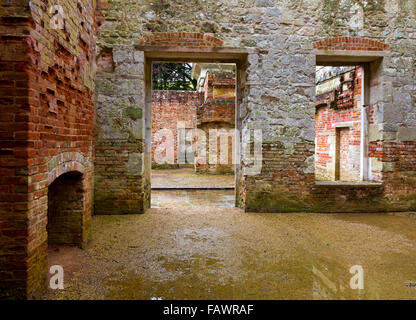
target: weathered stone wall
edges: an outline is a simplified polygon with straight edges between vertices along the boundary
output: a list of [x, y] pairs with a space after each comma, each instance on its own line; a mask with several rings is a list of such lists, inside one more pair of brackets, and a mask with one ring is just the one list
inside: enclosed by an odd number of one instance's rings
[[31, 1], [1, 1], [0, 46], [1, 99], [2, 107], [0, 113], [0, 169], [2, 173], [0, 184], [2, 192], [0, 198], [0, 296], [21, 297], [34, 297], [46, 286], [47, 266], [47, 234], [48, 186], [64, 172], [77, 171], [83, 174], [83, 199], [80, 219], [81, 223], [79, 247], [85, 245], [88, 238], [92, 207], [93, 137], [95, 115], [93, 101], [95, 71], [94, 13], [93, 1], [85, 0], [78, 1], [60, 0], [64, 15], [61, 29], [54, 11], [50, 12], [52, 1], [35, 0]]
[[[152, 166], [162, 166], [165, 164], [155, 161], [155, 150], [158, 149], [163, 150], [167, 145], [163, 138], [163, 131], [160, 136], [156, 134], [161, 130], [168, 129], [173, 135], [173, 140], [174, 144], [170, 147], [174, 150], [174, 163], [167, 164], [176, 167], [179, 165], [178, 158], [178, 130], [185, 130], [187, 131], [195, 129], [197, 124], [196, 113], [197, 107], [202, 104], [202, 96], [200, 92], [192, 91], [178, 91], [174, 90], [170, 91], [152, 91]], [[190, 147], [192, 144], [192, 140], [185, 144]], [[180, 157], [181, 161], [187, 160]], [[194, 163], [190, 162], [191, 166]]]
[[144, 145], [143, 138], [144, 86], [144, 57], [142, 52], [135, 52], [132, 48], [122, 47], [106, 48], [98, 52], [97, 63], [97, 105], [95, 183], [94, 210], [96, 214], [115, 214], [138, 213], [142, 212], [144, 199], [143, 160]]
[[[158, 37], [152, 35], [161, 32], [179, 32], [184, 35], [181, 45], [201, 45], [194, 40], [186, 42], [187, 33], [200, 33], [219, 38], [225, 47], [246, 47], [259, 49], [257, 53], [250, 53], [241, 79], [240, 116], [243, 128], [263, 128], [263, 170], [259, 176], [240, 177], [238, 202], [247, 210], [272, 211], [315, 210], [322, 211], [394, 209], [414, 208], [414, 155], [409, 154], [415, 141], [416, 117], [415, 100], [416, 8], [413, 0], [373, 1], [364, 2], [355, 0], [338, 1], [320, 0], [297, 1], [270, 0], [184, 1], [133, 1], [107, 0], [101, 2], [102, 23], [98, 40], [101, 49], [108, 48], [133, 55], [133, 44], [158, 44], [160, 39], [170, 38], [169, 34]], [[376, 121], [369, 127], [370, 151], [372, 179], [382, 181], [386, 187], [377, 190], [377, 198], [372, 190], [347, 191], [341, 188], [316, 187], [314, 176], [314, 98], [315, 58], [313, 42], [332, 38], [341, 37], [336, 40], [322, 41], [316, 48], [351, 51], [362, 49], [377, 51], [390, 50], [392, 55], [384, 57], [380, 66], [373, 65], [372, 78], [379, 84], [372, 83], [372, 112]], [[114, 122], [120, 114], [112, 114], [113, 103], [104, 104], [99, 101], [99, 127], [128, 128], [128, 123]], [[130, 86], [131, 79], [121, 79], [116, 70], [111, 79], [114, 94], [107, 94], [108, 101], [112, 101]], [[138, 140], [137, 144], [120, 146], [118, 154], [123, 152], [127, 160], [133, 154], [139, 156], [141, 148]], [[134, 186], [136, 196], [144, 188], [137, 176]], [[135, 93], [144, 91], [144, 80], [134, 84]], [[109, 167], [108, 175], [117, 176], [119, 160], [113, 168]], [[372, 205], [368, 207], [362, 200], [362, 194], [373, 198]], [[107, 141], [110, 145], [118, 140], [111, 136]], [[400, 187], [394, 190], [399, 176], [401, 180]], [[140, 77], [143, 65], [135, 71]], [[220, 42], [211, 42], [211, 46], [221, 46]], [[322, 203], [323, 195], [331, 198]], [[128, 69], [135, 69], [133, 60]], [[141, 203], [138, 199], [135, 205], [139, 208]], [[168, 45], [179, 44], [173, 40]], [[143, 127], [143, 123], [138, 121], [137, 125]], [[118, 192], [115, 187], [109, 192]], [[365, 40], [349, 37], [369, 38]], [[98, 88], [101, 95], [105, 90]]]

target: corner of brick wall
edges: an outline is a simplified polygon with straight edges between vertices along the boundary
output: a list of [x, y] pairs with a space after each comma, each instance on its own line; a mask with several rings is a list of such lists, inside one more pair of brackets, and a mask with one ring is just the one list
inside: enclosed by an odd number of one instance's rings
[[[0, 180], [1, 195], [0, 200], [1, 249], [0, 268], [0, 295], [20, 298], [37, 297], [46, 286], [47, 266], [47, 221], [49, 176], [55, 166], [50, 166], [51, 159], [65, 153], [80, 154], [85, 159], [83, 172], [84, 192], [81, 238], [86, 239], [90, 228], [92, 203], [93, 137], [95, 113], [93, 100], [94, 86], [93, 68], [95, 55], [94, 26], [89, 23], [94, 20], [92, 2], [88, 0], [80, 0], [75, 7], [70, 0], [64, 0], [59, 2], [64, 9], [66, 20], [64, 29], [52, 30], [50, 23], [49, 7], [43, 1], [32, 1], [30, 6], [22, 2], [15, 2], [4, 11], [1, 20], [0, 40], [1, 44], [0, 81], [1, 101], [6, 107], [0, 109], [0, 170], [2, 174]], [[57, 167], [63, 163], [56, 163]]]

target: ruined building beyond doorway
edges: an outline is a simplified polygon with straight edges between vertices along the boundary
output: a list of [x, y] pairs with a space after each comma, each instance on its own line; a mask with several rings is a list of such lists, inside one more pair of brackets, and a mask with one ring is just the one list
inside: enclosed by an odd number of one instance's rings
[[[413, 0], [368, 1], [355, 11], [350, 10], [356, 0], [334, 1], [330, 7], [325, 0], [291, 2], [278, 0], [205, 1], [203, 6], [191, 1], [162, 1], [78, 0], [59, 0], [65, 18], [50, 11], [49, 1], [34, 0], [29, 1], [2, 1], [0, 7], [0, 279], [0, 296], [25, 298], [37, 296], [46, 287], [48, 228], [63, 225], [57, 220], [49, 226], [48, 220], [58, 208], [62, 214], [77, 215], [65, 229], [70, 244], [87, 245], [92, 214], [126, 214], [143, 213], [150, 205], [151, 137], [152, 98], [151, 85], [151, 64], [155, 61], [214, 63], [232, 63], [236, 65], [236, 109], [235, 125], [238, 130], [262, 129], [262, 169], [259, 175], [244, 175], [249, 164], [236, 159], [237, 204], [246, 211], [267, 212], [363, 212], [416, 210], [416, 4]], [[364, 93], [360, 106], [370, 112], [359, 120], [364, 132], [360, 150], [360, 183], [339, 183], [315, 180], [315, 82], [316, 66], [361, 66]], [[72, 214], [54, 201], [61, 191], [59, 178], [70, 180], [71, 196], [77, 208]], [[340, 139], [352, 135], [339, 131]]]
[[[236, 92], [235, 64], [221, 64], [198, 63], [193, 64], [192, 77], [198, 81], [196, 91], [171, 90], [153, 90], [152, 95], [152, 168], [160, 168], [195, 167], [196, 173], [227, 174], [233, 174], [234, 170], [235, 124]], [[211, 143], [216, 143], [216, 157], [209, 157], [209, 147]], [[204, 151], [199, 150], [198, 137], [202, 133], [200, 140], [204, 140]], [[167, 147], [172, 150], [172, 157], [166, 157]]]

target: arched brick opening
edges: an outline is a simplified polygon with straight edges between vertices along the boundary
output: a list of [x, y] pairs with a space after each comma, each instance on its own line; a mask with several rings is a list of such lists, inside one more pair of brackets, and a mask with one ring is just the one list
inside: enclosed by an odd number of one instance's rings
[[47, 224], [48, 240], [49, 244], [58, 244], [75, 245], [84, 248], [88, 240], [92, 216], [92, 188], [91, 183], [93, 167], [89, 159], [79, 152], [65, 152], [52, 157], [48, 163], [48, 201]]
[[83, 242], [83, 233], [84, 197], [85, 197], [83, 185], [83, 174], [78, 171], [71, 171], [61, 175], [48, 186], [48, 204], [47, 223], [48, 245], [68, 245], [81, 246]]
[[389, 50], [390, 46], [379, 41], [366, 38], [354, 37], [332, 37], [319, 41], [313, 42], [313, 48], [320, 50], [351, 50], [374, 51], [382, 51]]
[[139, 41], [139, 44], [145, 46], [171, 46], [194, 47], [220, 47], [223, 45], [223, 41], [217, 38], [210, 36], [206, 34], [199, 33], [185, 32], [162, 32], [160, 33], [154, 33], [150, 35], [145, 37]]

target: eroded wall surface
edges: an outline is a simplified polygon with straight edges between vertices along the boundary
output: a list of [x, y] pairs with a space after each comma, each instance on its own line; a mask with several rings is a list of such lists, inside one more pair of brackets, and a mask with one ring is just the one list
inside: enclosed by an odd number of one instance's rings
[[360, 181], [361, 151], [361, 100], [362, 68], [358, 68], [330, 79], [320, 85], [324, 85], [329, 81], [339, 80], [335, 83], [338, 84], [334, 90], [324, 90], [320, 95], [317, 91], [316, 103], [315, 128], [315, 179], [319, 181]]
[[1, 92], [0, 127], [0, 296], [24, 298], [37, 296], [46, 285], [47, 267], [47, 232], [48, 186], [63, 173], [74, 171], [82, 173], [82, 202], [77, 233], [78, 245], [83, 247], [88, 239], [92, 209], [93, 145], [95, 111], [94, 106], [95, 75], [94, 4], [89, 0], [61, 0], [60, 4], [65, 16], [62, 24], [57, 20], [56, 11], [51, 10], [52, 1], [33, 0], [29, 1], [0, 1], [0, 88]]
[[[215, 45], [258, 49], [257, 53], [249, 53], [241, 91], [240, 115], [243, 128], [263, 129], [263, 168], [260, 175], [240, 177], [238, 202], [248, 211], [348, 211], [401, 210], [415, 208], [415, 170], [414, 154], [416, 122], [415, 94], [416, 9], [414, 1], [404, 0], [363, 2], [354, 0], [340, 1], [315, 0], [301, 1], [258, 0], [206, 1], [132, 1], [108, 0], [101, 1], [100, 12], [102, 19], [99, 40], [100, 51], [110, 47], [116, 54], [113, 62], [119, 65], [108, 78], [108, 86], [98, 81], [98, 106], [99, 130], [114, 130], [104, 139], [98, 136], [98, 144], [119, 144], [119, 134], [133, 126], [129, 118], [121, 116], [121, 121], [115, 121], [121, 114], [111, 111], [116, 104], [123, 110], [133, 104], [134, 108], [144, 109], [144, 101], [123, 101], [133, 94], [141, 97], [144, 88], [143, 65], [138, 65], [134, 59], [142, 63], [142, 53], [134, 51], [133, 44], [160, 44], [171, 45], [187, 43], [172, 35], [156, 36], [164, 32], [200, 33], [220, 39]], [[373, 70], [382, 86], [379, 92], [372, 92], [376, 97], [371, 112], [377, 121], [369, 127], [372, 179], [383, 180], [384, 187], [375, 189], [316, 187], [314, 176], [314, 116], [315, 60], [313, 42], [340, 36], [352, 36], [377, 40], [387, 45], [378, 47], [370, 42], [356, 42], [351, 38], [344, 38], [352, 44], [338, 49], [356, 50], [364, 46], [374, 50], [391, 50], [391, 56], [384, 57], [381, 68]], [[125, 179], [130, 164], [142, 154], [139, 137], [135, 145], [119, 145], [124, 160], [114, 158], [114, 179]], [[129, 193], [139, 194], [143, 190], [139, 174], [132, 185], [121, 183], [108, 188], [109, 192], [120, 194], [119, 198], [111, 198], [112, 202], [121, 205], [130, 198]], [[130, 212], [128, 206], [123, 206], [113, 212]], [[140, 199], [133, 199], [138, 207], [146, 196], [144, 192]], [[136, 119], [134, 126], [143, 127], [143, 119]], [[201, 45], [196, 41], [189, 41], [189, 45]], [[102, 193], [104, 188], [98, 187], [97, 194]], [[98, 172], [97, 181], [102, 178]], [[126, 73], [132, 75], [127, 80]]]
[[[192, 91], [182, 91], [173, 90], [169, 91], [152, 91], [152, 167], [176, 167], [187, 164], [193, 166], [193, 157], [186, 159], [184, 147], [192, 148], [192, 134], [197, 125], [197, 108], [202, 102], [202, 96], [200, 92]], [[161, 161], [164, 159], [168, 160], [167, 148], [173, 149], [173, 161]], [[178, 150], [178, 138], [179, 140], [183, 150]], [[178, 151], [181, 152], [178, 159]], [[170, 133], [164, 132], [168, 129]], [[185, 129], [185, 133], [180, 131]]]
[[[236, 104], [236, 88], [235, 71], [218, 70], [212, 69], [207, 71], [203, 87], [204, 97], [204, 101], [197, 109], [197, 127], [205, 133], [206, 141], [206, 147], [207, 157], [197, 158], [195, 162], [195, 170], [199, 173], [224, 174], [233, 174], [236, 161], [234, 151], [236, 140], [235, 126]], [[211, 154], [211, 147], [214, 149]]]

